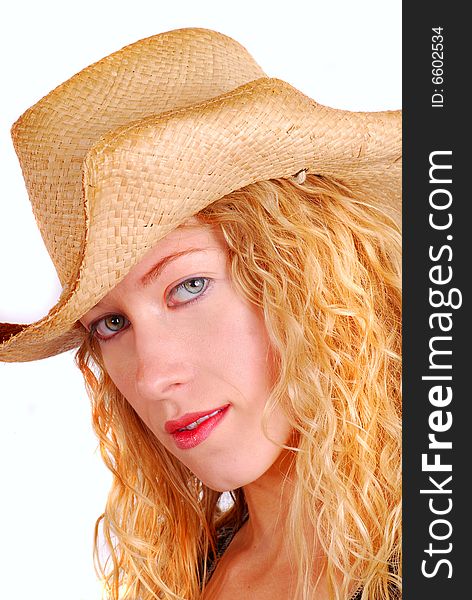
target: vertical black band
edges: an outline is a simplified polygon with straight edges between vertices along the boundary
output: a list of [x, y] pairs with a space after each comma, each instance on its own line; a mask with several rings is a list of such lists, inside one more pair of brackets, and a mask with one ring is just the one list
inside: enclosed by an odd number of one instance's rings
[[472, 534], [471, 449], [472, 439], [471, 395], [465, 372], [472, 372], [471, 329], [468, 313], [471, 304], [465, 289], [471, 276], [472, 236], [469, 206], [472, 202], [472, 192], [465, 179], [472, 173], [471, 153], [466, 142], [472, 131], [469, 93], [472, 52], [469, 41], [472, 37], [469, 24], [458, 3], [434, 1], [420, 4], [412, 2], [403, 4], [403, 101], [403, 120], [404, 332], [404, 599], [409, 600], [462, 598], [470, 595], [470, 584], [466, 579]]

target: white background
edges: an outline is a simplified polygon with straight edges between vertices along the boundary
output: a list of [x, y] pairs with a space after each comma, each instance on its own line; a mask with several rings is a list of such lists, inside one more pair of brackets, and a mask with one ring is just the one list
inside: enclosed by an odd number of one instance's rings
[[[60, 295], [59, 284], [36, 227], [9, 134], [10, 126], [25, 109], [82, 68], [137, 39], [175, 28], [194, 26], [212, 28], [235, 38], [249, 50], [268, 75], [284, 79], [320, 103], [349, 110], [380, 110], [401, 108], [401, 0], [250, 1], [176, 0], [169, 2], [134, 0], [64, 2], [19, 0], [2, 9], [0, 45], [1, 88], [0, 107], [0, 163], [2, 183], [0, 197], [0, 321], [31, 322], [45, 315]], [[94, 521], [103, 509], [110, 478], [100, 460], [90, 424], [89, 407], [79, 371], [74, 367], [72, 352], [34, 363], [0, 364], [0, 454], [1, 466], [0, 519], [0, 597], [10, 600], [97, 600], [101, 594], [92, 566], [92, 538]]]

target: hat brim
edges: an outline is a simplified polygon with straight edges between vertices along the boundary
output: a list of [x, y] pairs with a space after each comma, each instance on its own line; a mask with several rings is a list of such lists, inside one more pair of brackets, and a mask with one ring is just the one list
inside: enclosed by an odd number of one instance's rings
[[130, 270], [159, 240], [206, 206], [229, 193], [255, 182], [276, 178], [287, 178], [304, 169], [309, 173], [332, 177], [346, 184], [361, 199], [384, 206], [398, 222], [401, 208], [401, 111], [388, 111], [371, 113], [336, 110], [318, 104], [285, 82], [264, 77], [246, 84], [206, 102], [139, 120], [110, 132], [88, 151], [82, 166], [82, 194], [86, 215], [86, 229], [80, 266], [66, 285], [59, 301], [43, 319], [30, 325], [0, 324], [0, 359], [4, 361], [25, 361], [41, 359], [74, 348], [82, 342], [85, 331], [77, 321], [125, 277]]

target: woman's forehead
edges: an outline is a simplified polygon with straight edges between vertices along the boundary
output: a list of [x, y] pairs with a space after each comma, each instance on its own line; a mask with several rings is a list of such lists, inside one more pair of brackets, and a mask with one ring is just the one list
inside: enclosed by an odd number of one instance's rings
[[193, 217], [180, 226], [172, 231], [161, 240], [133, 267], [128, 275], [141, 276], [145, 274], [150, 267], [154, 266], [158, 262], [165, 261], [173, 257], [195, 251], [203, 251], [212, 249], [221, 250], [226, 250], [227, 246], [220, 228], [217, 226], [211, 226], [201, 223], [197, 218]]
[[147, 252], [140, 262], [135, 265], [117, 287], [121, 288], [131, 285], [144, 285], [157, 278], [165, 267], [172, 262], [187, 255], [201, 253], [214, 254], [215, 252], [226, 253], [227, 246], [220, 228], [216, 226], [210, 226], [202, 223], [194, 217], [183, 225], [172, 231]]

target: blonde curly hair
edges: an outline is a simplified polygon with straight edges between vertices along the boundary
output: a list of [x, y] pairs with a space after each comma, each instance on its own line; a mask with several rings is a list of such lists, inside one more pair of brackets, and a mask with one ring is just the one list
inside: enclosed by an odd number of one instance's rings
[[[261, 309], [277, 359], [278, 377], [265, 408], [265, 419], [277, 405], [282, 407], [298, 439], [293, 452], [294, 493], [287, 518], [294, 563], [298, 573], [296, 599], [313, 599], [318, 574], [313, 572], [313, 545], [306, 532], [315, 531], [325, 558], [325, 573], [332, 600], [345, 600], [353, 590], [362, 587], [362, 600], [389, 600], [400, 596], [401, 554], [401, 241], [398, 227], [387, 213], [334, 180], [310, 175], [304, 180], [273, 180], [255, 183], [225, 196], [196, 215], [202, 223], [220, 226], [226, 241], [232, 278], [238, 292]], [[98, 519], [95, 533], [97, 566], [105, 581], [106, 597], [113, 600], [198, 599], [204, 590], [210, 559], [215, 556], [218, 529], [223, 526], [240, 527], [246, 510], [243, 489], [233, 491], [234, 505], [223, 511], [219, 504], [221, 493], [208, 488], [162, 446], [116, 388], [102, 365], [99, 346], [90, 338], [80, 348], [76, 357], [92, 401], [94, 425], [105, 462], [114, 475], [105, 513]], [[108, 546], [108, 558], [101, 561], [99, 547], [103, 538]]]

